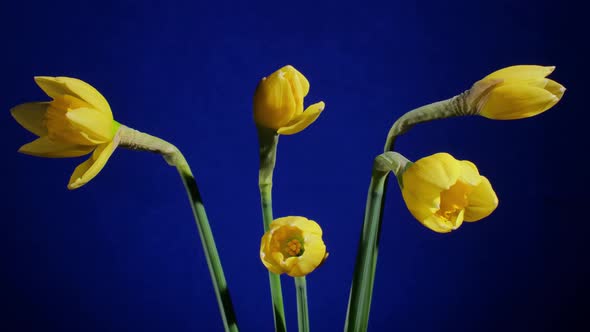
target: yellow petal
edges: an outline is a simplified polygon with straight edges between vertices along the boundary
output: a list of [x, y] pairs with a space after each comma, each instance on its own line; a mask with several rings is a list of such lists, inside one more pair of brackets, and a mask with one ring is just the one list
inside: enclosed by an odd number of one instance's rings
[[446, 153], [438, 153], [433, 155], [425, 157], [417, 161], [408, 168], [402, 175], [403, 189], [410, 191], [414, 195], [418, 197], [422, 197], [429, 200], [439, 196], [442, 191], [448, 189], [456, 183], [462, 170], [460, 162], [450, 155]]
[[65, 109], [54, 107], [54, 102], [51, 102], [47, 110], [45, 118], [47, 129], [48, 127], [48, 135], [52, 140], [73, 144], [95, 146], [102, 143], [104, 140], [91, 137], [85, 132], [74, 126], [72, 122], [67, 118], [66, 113], [69, 112]]
[[110, 107], [106, 99], [93, 87], [87, 83], [78, 79], [66, 77], [46, 77], [40, 76], [35, 78], [35, 80], [40, 87], [47, 93], [47, 95], [55, 99], [64, 95], [71, 95], [84, 101], [91, 105], [99, 111], [107, 113], [112, 115]]
[[402, 196], [407, 207], [410, 212], [418, 221], [422, 222], [430, 217], [435, 214], [435, 212], [439, 210], [440, 206], [440, 195], [433, 198], [427, 198], [423, 196], [417, 196], [415, 195], [405, 187], [402, 190]]
[[296, 70], [293, 66], [288, 65], [280, 69], [285, 72], [285, 78], [289, 81], [296, 104], [296, 110], [292, 117], [293, 118], [300, 116], [303, 111], [303, 105], [304, 97], [308, 94], [310, 86], [308, 81], [303, 74]]
[[277, 218], [272, 221], [269, 227], [270, 229], [274, 229], [282, 226], [293, 225], [304, 221], [308, 219], [307, 218], [299, 216], [287, 216], [285, 217]]
[[453, 228], [449, 223], [444, 221], [441, 217], [438, 216], [433, 214], [427, 218], [422, 220], [419, 220], [424, 226], [438, 233], [446, 233], [450, 232], [454, 229]]
[[32, 103], [27, 103], [18, 105], [11, 109], [11, 113], [15, 120], [22, 126], [26, 129], [38, 136], [45, 136], [48, 134], [47, 127], [45, 123], [45, 116], [49, 103], [47, 102], [36, 102]]
[[465, 221], [470, 222], [477, 221], [488, 216], [495, 210], [498, 205], [498, 199], [487, 177], [481, 176], [481, 181], [479, 185], [473, 189], [473, 190], [468, 196], [468, 205], [465, 210]]
[[112, 113], [109, 105], [107, 101], [102, 94], [89, 84], [81, 80], [75, 78], [65, 77], [56, 77], [57, 81], [64, 83], [68, 90], [72, 92], [79, 97], [84, 101], [95, 107], [97, 110], [109, 113], [112, 118]]
[[280, 69], [287, 73], [285, 77], [292, 82], [296, 88], [297, 93], [293, 96], [298, 97], [303, 99], [308, 93], [310, 88], [310, 84], [304, 75], [292, 66], [288, 65]]
[[42, 76], [38, 76], [33, 78], [38, 86], [50, 97], [54, 99], [64, 95], [71, 94], [71, 93], [63, 83], [57, 81], [55, 77]]
[[253, 105], [255, 122], [259, 125], [268, 128], [277, 129], [285, 125], [292, 119], [293, 115], [296, 111], [297, 105], [296, 101], [294, 97], [290, 82], [285, 77], [285, 72], [280, 70], [267, 77], [263, 78], [259, 84], [255, 92]]
[[460, 181], [471, 186], [478, 186], [481, 181], [481, 177], [475, 164], [469, 161], [465, 160], [460, 160], [461, 168], [461, 173], [459, 177], [459, 181]]
[[75, 169], [71, 177], [68, 185], [68, 189], [76, 189], [87, 183], [97, 175], [104, 166], [112, 154], [118, 144], [113, 140], [97, 147], [90, 158]]
[[[543, 88], [544, 89], [548, 83], [549, 79], [545, 78], [537, 78], [535, 79], [525, 80], [521, 82], [518, 83], [520, 84], [524, 84], [533, 87]], [[511, 84], [509, 81], [507, 84]]]
[[320, 226], [314, 221], [300, 216], [288, 216], [275, 219], [270, 225], [270, 229], [273, 230], [283, 226], [290, 226], [298, 229], [303, 232], [312, 233], [319, 236], [322, 236], [322, 230]]
[[306, 219], [302, 222], [301, 222], [297, 225], [299, 230], [300, 228], [304, 235], [307, 234], [312, 234], [315, 236], [319, 236], [320, 238], [323, 234], [322, 230], [318, 223], [312, 220]]
[[281, 274], [283, 272], [281, 268], [277, 265], [272, 256], [269, 249], [270, 236], [270, 232], [266, 232], [263, 236], [261, 240], [260, 253], [260, 258], [264, 266], [270, 271], [277, 274]]
[[305, 251], [300, 257], [293, 257], [287, 260], [296, 259], [285, 265], [285, 271], [289, 276], [296, 277], [304, 276], [315, 270], [322, 262], [326, 254], [326, 247], [320, 236], [310, 234], [305, 237], [304, 243]]
[[465, 210], [463, 210], [465, 209], [461, 210], [455, 220], [451, 221], [451, 223], [455, 223], [452, 225], [452, 229], [455, 230], [459, 228], [462, 224], [464, 220]]
[[77, 157], [90, 153], [94, 148], [94, 146], [88, 146], [65, 143], [51, 140], [49, 137], [44, 136], [39, 138], [34, 141], [22, 146], [18, 151], [24, 154], [41, 157], [54, 158]]
[[[281, 265], [282, 271], [287, 273], [288, 274], [290, 273], [288, 272], [296, 268], [296, 264], [297, 266], [300, 262], [300, 257], [290, 257], [284, 260], [281, 260]], [[282, 258], [282, 253], [281, 256]]]
[[545, 89], [554, 95], [560, 100], [563, 96], [565, 92], [566, 88], [562, 85], [552, 80], [548, 79], [547, 86], [546, 84]]
[[286, 126], [278, 129], [278, 133], [284, 135], [288, 135], [295, 134], [303, 130], [316, 121], [319, 116], [325, 107], [325, 102], [320, 102], [309, 106], [301, 115]]
[[554, 71], [555, 67], [553, 66], [524, 65], [523, 65], [515, 65], [517, 66], [512, 66], [501, 69], [494, 72], [485, 77], [484, 79], [501, 79], [507, 82], [522, 80], [526, 80], [546, 77], [549, 74]]
[[495, 88], [491, 91], [480, 112], [480, 115], [492, 119], [504, 120], [519, 119], [534, 116], [541, 113], [555, 105], [559, 100], [554, 94], [544, 89], [515, 83], [505, 85]]
[[91, 141], [106, 142], [111, 140], [114, 136], [114, 123], [112, 118], [103, 112], [100, 112], [94, 109], [84, 108], [78, 108], [80, 109], [70, 110], [65, 114], [67, 118], [73, 126], [88, 136]]

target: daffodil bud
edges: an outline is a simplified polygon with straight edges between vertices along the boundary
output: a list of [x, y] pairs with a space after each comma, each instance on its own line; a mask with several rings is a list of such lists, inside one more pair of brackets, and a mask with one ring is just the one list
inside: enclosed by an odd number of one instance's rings
[[262, 236], [260, 251], [260, 257], [262, 262], [268, 270], [276, 274], [280, 274], [285, 273], [290, 276], [295, 277], [299, 277], [307, 275], [317, 268], [327, 257], [326, 247], [322, 239], [322, 230], [316, 222], [303, 217], [295, 216], [289, 216], [276, 219], [270, 224], [270, 229]]
[[[476, 83], [470, 92], [473, 110], [478, 114], [487, 118], [501, 120], [508, 120], [525, 118], [537, 115], [553, 107], [564, 95], [565, 89], [562, 85], [545, 77], [554, 71], [555, 66], [517, 65], [501, 69], [492, 73]], [[485, 86], [488, 88], [478, 90], [478, 86]]]
[[262, 127], [276, 130], [279, 134], [288, 135], [298, 133], [307, 127], [317, 119], [326, 105], [322, 102], [311, 105], [304, 112], [304, 97], [308, 94], [310, 86], [308, 80], [298, 71], [293, 66], [287, 65], [261, 80], [256, 89], [253, 102], [254, 114], [254, 119], [257, 125]]
[[91, 157], [75, 169], [68, 185], [68, 189], [76, 189], [87, 183], [99, 173], [119, 143], [116, 134], [120, 126], [114, 119], [109, 105], [105, 98], [92, 86], [78, 79], [66, 77], [35, 77], [35, 81], [44, 92], [54, 100], [47, 102], [37, 102], [22, 104], [11, 109], [11, 113], [15, 120], [25, 128], [40, 137], [33, 141], [20, 147], [19, 152], [29, 155], [52, 158], [77, 157], [93, 152]]
[[457, 160], [452, 156], [446, 153], [438, 153], [423, 158], [412, 164], [401, 174], [402, 196], [411, 214], [423, 225], [436, 232], [445, 233], [459, 228], [464, 221], [471, 222], [480, 220], [493, 212], [498, 204], [498, 199], [487, 178], [480, 175], [476, 166], [471, 162], [464, 160]]

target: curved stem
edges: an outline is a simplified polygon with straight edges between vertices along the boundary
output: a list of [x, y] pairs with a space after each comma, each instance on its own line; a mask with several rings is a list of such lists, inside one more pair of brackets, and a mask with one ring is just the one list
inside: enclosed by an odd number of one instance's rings
[[389, 131], [384, 149], [385, 152], [394, 150], [395, 139], [409, 130], [417, 124], [432, 121], [432, 120], [452, 117], [465, 115], [469, 115], [470, 110], [467, 99], [469, 95], [469, 90], [461, 94], [446, 100], [436, 102], [417, 108], [406, 113], [399, 118], [393, 125]]
[[296, 288], [297, 302], [298, 329], [299, 332], [309, 332], [309, 320], [308, 307], [307, 294], [306, 277], [305, 276], [301, 277], [295, 277], [294, 279]]
[[121, 125], [118, 134], [120, 141], [119, 146], [135, 150], [148, 151], [161, 154], [169, 164], [176, 167], [187, 192], [203, 247], [207, 263], [212, 280], [225, 331], [235, 332], [239, 331], [235, 314], [229, 291], [221, 263], [212, 232], [198, 187], [189, 165], [180, 151], [173, 145], [161, 139]]

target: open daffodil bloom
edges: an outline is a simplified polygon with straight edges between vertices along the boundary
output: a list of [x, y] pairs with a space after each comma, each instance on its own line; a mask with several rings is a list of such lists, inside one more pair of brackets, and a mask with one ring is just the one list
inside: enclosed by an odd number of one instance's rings
[[22, 153], [35, 156], [53, 158], [76, 157], [92, 153], [91, 157], [76, 168], [71, 177], [68, 185], [68, 189], [76, 189], [90, 181], [102, 169], [113, 152], [117, 145], [116, 133], [120, 125], [114, 120], [109, 104], [103, 96], [92, 86], [78, 79], [66, 77], [35, 77], [35, 81], [47, 95], [54, 100], [47, 102], [37, 102], [21, 104], [11, 109], [12, 116], [25, 128], [39, 137], [34, 141], [24, 145], [18, 151]]
[[479, 220], [491, 214], [498, 204], [498, 199], [487, 178], [480, 175], [475, 165], [467, 160], [460, 161], [445, 153], [438, 153], [418, 160], [402, 173], [402, 194], [405, 202], [412, 215], [425, 226], [436, 232], [445, 233], [456, 229], [465, 221], [470, 222]]
[[299, 277], [307, 275], [320, 265], [327, 256], [326, 247], [322, 239], [322, 231], [319, 225], [314, 221], [303, 217], [295, 216], [290, 216], [276, 219], [271, 223], [269, 231], [265, 233], [261, 240], [260, 257], [264, 265], [272, 272], [278, 274], [285, 273], [293, 277]]
[[288, 135], [297, 133], [305, 129], [319, 117], [320, 113], [324, 110], [325, 104], [321, 102], [311, 105], [304, 112], [304, 97], [308, 94], [310, 87], [308, 80], [298, 71], [293, 66], [287, 65], [261, 80], [254, 94], [254, 118], [257, 125], [276, 130], [279, 134]]
[[552, 66], [524, 65], [519, 65], [504, 68], [494, 72], [483, 79], [479, 82], [494, 81], [499, 82], [486, 91], [478, 103], [477, 108], [478, 113], [483, 116], [491, 119], [508, 120], [525, 118], [537, 115], [553, 107], [564, 95], [565, 89], [562, 85], [550, 79], [546, 78], [556, 68]]

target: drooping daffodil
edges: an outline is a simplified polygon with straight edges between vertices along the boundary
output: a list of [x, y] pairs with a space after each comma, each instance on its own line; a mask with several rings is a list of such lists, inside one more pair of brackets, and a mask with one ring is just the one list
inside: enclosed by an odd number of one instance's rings
[[470, 222], [481, 220], [491, 214], [498, 205], [498, 199], [490, 183], [486, 177], [480, 175], [477, 168], [472, 162], [464, 160], [457, 160], [448, 153], [438, 153], [423, 158], [410, 165], [401, 175], [402, 196], [411, 214], [422, 224], [435, 232], [444, 233], [455, 230], [461, 226], [463, 221]]
[[289, 135], [297, 133], [305, 129], [319, 117], [325, 106], [324, 102], [319, 102], [311, 105], [304, 110], [304, 97], [309, 93], [310, 85], [305, 76], [298, 71], [291, 65], [286, 65], [269, 76], [262, 79], [257, 86], [254, 96], [253, 105], [255, 122], [259, 126], [276, 130], [280, 134], [285, 135]]
[[326, 247], [322, 239], [322, 230], [316, 222], [300, 216], [289, 216], [276, 219], [270, 224], [270, 229], [262, 236], [260, 251], [260, 258], [268, 270], [276, 274], [280, 274], [285, 273], [290, 276], [295, 277], [299, 277], [307, 275], [317, 268], [327, 257]]
[[487, 86], [487, 82], [496, 82], [483, 92], [475, 105], [477, 114], [491, 119], [504, 120], [510, 120], [531, 117], [539, 114], [553, 107], [563, 96], [566, 89], [560, 84], [546, 77], [554, 71], [555, 66], [523, 65], [516, 65], [497, 70], [479, 81], [474, 86]]
[[76, 167], [69, 181], [68, 188], [73, 189], [81, 187], [97, 175], [104, 166], [118, 144], [116, 133], [120, 126], [114, 119], [108, 102], [94, 87], [78, 79], [66, 77], [35, 77], [35, 81], [44, 92], [54, 100], [46, 102], [36, 102], [21, 104], [11, 109], [11, 114], [19, 124], [40, 138], [22, 146], [18, 151], [25, 154], [41, 157], [54, 158], [77, 157], [92, 153], [89, 159]]

